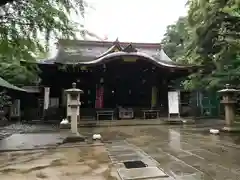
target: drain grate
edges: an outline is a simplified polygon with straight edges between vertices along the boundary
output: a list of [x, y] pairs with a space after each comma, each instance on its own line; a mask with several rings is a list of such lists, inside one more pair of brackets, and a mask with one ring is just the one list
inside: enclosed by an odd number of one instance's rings
[[141, 161], [127, 161], [123, 162], [123, 163], [127, 169], [140, 168], [148, 167], [147, 166], [147, 165]]

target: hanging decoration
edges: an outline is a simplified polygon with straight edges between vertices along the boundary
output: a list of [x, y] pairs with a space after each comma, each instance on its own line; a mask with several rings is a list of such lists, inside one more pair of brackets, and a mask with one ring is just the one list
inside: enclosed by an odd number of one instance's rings
[[99, 88], [96, 88], [96, 97], [95, 104], [95, 108], [100, 109], [98, 108], [103, 108], [103, 101], [104, 89], [101, 85]]
[[104, 83], [104, 78], [100, 78], [100, 83]]
[[129, 89], [129, 95], [133, 94], [132, 93], [131, 89], [130, 91]]

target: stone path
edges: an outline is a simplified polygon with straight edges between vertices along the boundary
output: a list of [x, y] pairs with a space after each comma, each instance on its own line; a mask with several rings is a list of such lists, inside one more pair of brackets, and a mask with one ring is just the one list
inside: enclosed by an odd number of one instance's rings
[[[153, 159], [145, 153], [140, 149], [130, 144], [125, 141], [117, 141], [119, 142], [114, 142], [106, 145], [108, 152], [109, 156], [111, 160], [117, 168], [118, 173], [122, 180], [126, 180], [145, 179], [150, 179], [163, 178], [167, 180], [172, 180], [172, 178], [167, 175], [164, 171], [157, 167], [160, 165]], [[133, 168], [127, 167], [127, 166], [123, 164], [126, 163], [130, 164], [135, 167]], [[140, 161], [143, 165], [141, 166], [136, 168], [136, 162], [138, 165]]]
[[239, 140], [238, 142], [239, 135], [230, 136], [225, 134], [219, 136], [207, 134], [205, 127], [204, 129], [196, 127], [162, 126], [149, 126], [143, 127], [137, 126], [139, 127], [122, 127], [102, 128], [98, 128], [93, 132], [101, 133], [105, 141], [113, 142], [117, 139], [120, 140], [124, 139], [133, 144], [142, 150], [157, 161], [159, 163], [159, 167], [165, 172], [176, 179], [207, 180], [240, 180], [240, 164], [239, 160], [240, 156]]
[[[91, 137], [92, 134], [96, 133], [100, 133], [102, 136], [107, 148], [109, 149], [112, 142], [112, 146], [116, 146], [115, 142], [124, 141], [131, 144], [131, 148], [125, 144], [120, 145], [126, 148], [115, 149], [115, 159], [116, 169], [120, 169], [123, 162], [121, 161], [130, 159], [135, 160], [146, 160], [148, 156], [157, 161], [157, 168], [161, 169], [170, 177], [180, 180], [188, 180], [186, 179], [195, 180], [239, 180], [240, 174], [240, 135], [236, 134], [231, 136], [226, 134], [215, 135], [211, 135], [206, 131], [211, 127], [201, 126], [178, 126], [180, 125], [168, 126], [164, 125], [158, 126], [153, 126], [106, 127], [96, 128], [80, 128], [79, 131], [84, 135]], [[110, 154], [110, 157], [114, 155], [113, 150]], [[40, 141], [45, 142], [45, 139]]]

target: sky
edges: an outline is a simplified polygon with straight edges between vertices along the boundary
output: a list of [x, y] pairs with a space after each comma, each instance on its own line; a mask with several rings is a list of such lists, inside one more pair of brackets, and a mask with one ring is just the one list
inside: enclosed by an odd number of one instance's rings
[[[179, 17], [187, 14], [187, 9], [185, 5], [188, 0], [84, 0], [93, 8], [87, 8], [84, 19], [83, 21], [81, 17], [74, 15], [71, 17], [73, 21], [83, 23], [86, 29], [95, 34], [103, 39], [107, 37], [109, 41], [113, 41], [117, 39], [123, 42], [135, 42], [156, 43], [160, 43], [166, 31], [166, 27], [171, 24], [177, 21]], [[53, 47], [49, 55], [53, 57], [56, 53], [56, 49]], [[88, 37], [91, 40], [96, 40], [96, 39]]]
[[94, 9], [87, 11], [84, 24], [87, 29], [101, 37], [108, 36], [108, 40], [115, 40], [117, 37], [120, 41], [135, 42], [160, 42], [166, 30], [167, 26], [175, 22], [181, 16], [186, 15], [187, 11], [185, 5], [188, 0], [86, 0]]

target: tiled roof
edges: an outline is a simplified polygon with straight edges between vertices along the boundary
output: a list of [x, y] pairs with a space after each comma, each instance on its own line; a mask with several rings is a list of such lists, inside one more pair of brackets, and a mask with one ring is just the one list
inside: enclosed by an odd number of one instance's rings
[[3, 88], [11, 89], [16, 91], [20, 91], [27, 92], [27, 90], [20, 88], [12, 84], [11, 84], [7, 81], [0, 77], [0, 87], [5, 87]]
[[[58, 46], [58, 52], [55, 58], [45, 60], [40, 62], [42, 64], [52, 64], [56, 63], [67, 64], [90, 64], [101, 63], [102, 61], [106, 61], [113, 57], [122, 56], [136, 56], [144, 58], [152, 61], [158, 65], [162, 66], [171, 67], [175, 67], [184, 68], [188, 66], [180, 65], [170, 59], [162, 49], [160, 44], [154, 43], [135, 43], [117, 42], [119, 41], [113, 42], [91, 41], [64, 40], [60, 40]], [[132, 48], [132, 53], [131, 51]]]

